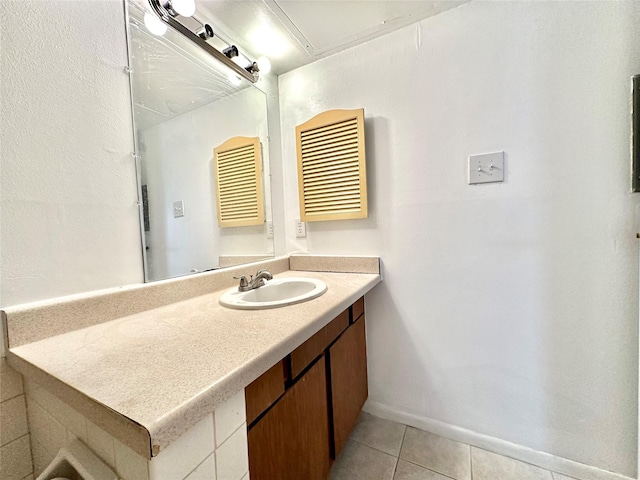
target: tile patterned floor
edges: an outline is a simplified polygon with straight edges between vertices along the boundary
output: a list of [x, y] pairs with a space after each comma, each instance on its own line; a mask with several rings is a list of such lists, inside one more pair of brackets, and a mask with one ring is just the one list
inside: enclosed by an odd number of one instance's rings
[[363, 412], [347, 444], [334, 464], [328, 480], [540, 480], [575, 480], [575, 479], [481, 449], [447, 439], [437, 435], [380, 418]]

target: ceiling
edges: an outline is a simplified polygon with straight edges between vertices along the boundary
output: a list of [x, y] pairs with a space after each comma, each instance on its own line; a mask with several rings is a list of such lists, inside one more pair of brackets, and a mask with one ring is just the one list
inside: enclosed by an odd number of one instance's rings
[[[245, 55], [254, 60], [262, 54], [270, 58], [273, 72], [278, 75], [428, 17], [456, 7], [466, 0], [196, 0], [197, 10], [194, 16], [197, 20], [182, 18], [194, 30], [200, 27], [200, 22], [211, 23], [217, 36], [208, 42], [219, 50], [234, 43]], [[211, 61], [211, 57], [185, 37], [171, 29], [161, 36], [152, 35], [144, 25], [143, 16], [149, 9], [148, 0], [128, 0], [131, 65], [133, 69], [132, 88], [136, 128], [143, 130], [222, 98], [250, 85], [246, 80], [236, 84], [230, 83], [229, 70], [220, 63]]]
[[196, 0], [198, 19], [210, 22], [216, 31], [227, 41], [247, 50], [248, 55], [254, 58], [263, 55], [270, 57], [274, 74], [281, 74], [301, 66], [432, 16], [456, 7], [469, 0]]

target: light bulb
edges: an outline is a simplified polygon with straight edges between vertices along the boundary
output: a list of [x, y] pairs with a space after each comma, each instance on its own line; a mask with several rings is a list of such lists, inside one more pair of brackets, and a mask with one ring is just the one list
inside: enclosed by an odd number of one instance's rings
[[162, 36], [167, 30], [167, 25], [156, 15], [149, 12], [144, 13], [144, 22], [146, 27], [149, 31], [151, 33], [158, 36]]
[[260, 56], [257, 60], [258, 67], [261, 74], [266, 74], [270, 72], [271, 70], [271, 63], [269, 59], [265, 56]]
[[178, 14], [185, 17], [190, 17], [195, 14], [196, 8], [195, 0], [171, 0], [170, 4], [172, 9]]

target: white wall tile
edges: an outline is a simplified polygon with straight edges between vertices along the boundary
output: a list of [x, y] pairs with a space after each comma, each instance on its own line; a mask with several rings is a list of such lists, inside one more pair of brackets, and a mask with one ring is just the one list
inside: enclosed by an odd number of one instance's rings
[[3, 461], [0, 461], [0, 477], [4, 480], [20, 480], [32, 472], [31, 448], [29, 441], [29, 435], [25, 435], [6, 445], [0, 447], [0, 457]]
[[95, 453], [106, 463], [111, 466], [115, 465], [115, 455], [114, 440], [112, 436], [87, 419], [86, 421], [87, 427], [88, 447]]
[[114, 467], [119, 477], [123, 480], [149, 480], [149, 462], [131, 449], [116, 439], [114, 439], [115, 459], [115, 463]]
[[7, 400], [23, 393], [23, 389], [22, 376], [8, 365], [6, 358], [2, 357], [0, 360], [0, 402]]
[[235, 431], [221, 446], [216, 449], [216, 461], [217, 479], [222, 480], [241, 480], [244, 475], [248, 472], [248, 453], [246, 423]]
[[50, 452], [36, 440], [33, 438], [31, 438], [31, 447], [33, 462], [33, 472], [36, 477], [40, 475], [53, 459], [56, 456]]
[[215, 454], [212, 454], [203, 462], [192, 472], [189, 475], [185, 480], [216, 480], [216, 473]]
[[26, 408], [24, 395], [20, 395], [9, 400], [0, 403], [0, 445], [4, 445], [19, 438], [29, 432], [27, 421]]
[[206, 458], [213, 452], [215, 447], [214, 438], [213, 415], [209, 414], [174, 442], [152, 459], [149, 466], [150, 480], [183, 479], [191, 472]]
[[44, 447], [48, 433], [48, 415], [44, 409], [29, 396], [27, 396], [26, 399], [28, 422], [30, 433], [34, 440]]
[[215, 425], [215, 432], [216, 448], [223, 443], [246, 421], [245, 399], [244, 389], [237, 394], [216, 409], [214, 413]]

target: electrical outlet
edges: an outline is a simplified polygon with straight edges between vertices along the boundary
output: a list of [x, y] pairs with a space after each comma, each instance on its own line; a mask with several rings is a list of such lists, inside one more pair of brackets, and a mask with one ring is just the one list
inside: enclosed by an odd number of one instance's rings
[[266, 235], [267, 239], [273, 239], [274, 235], [274, 229], [273, 222], [271, 221], [267, 221], [266, 224]]
[[181, 217], [185, 216], [184, 215], [184, 204], [183, 200], [179, 200], [172, 203], [173, 210], [173, 214], [174, 218]]
[[296, 235], [297, 238], [302, 238], [306, 237], [306, 223], [301, 221], [299, 220], [301, 219], [296, 219], [295, 221]]

